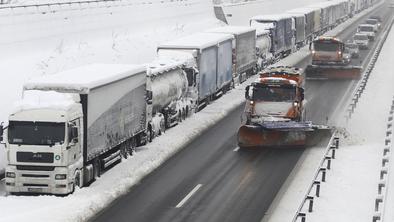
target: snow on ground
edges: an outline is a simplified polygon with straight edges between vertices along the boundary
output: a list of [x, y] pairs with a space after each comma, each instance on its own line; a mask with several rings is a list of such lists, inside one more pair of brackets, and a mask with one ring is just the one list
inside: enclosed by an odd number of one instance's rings
[[[51, 14], [29, 14], [29, 16], [8, 16], [0, 15], [1, 30], [8, 34], [0, 36], [0, 69], [5, 70], [0, 77], [0, 82], [6, 82], [0, 93], [8, 96], [2, 100], [3, 107], [0, 112], [0, 120], [4, 120], [11, 108], [12, 102], [19, 98], [21, 85], [27, 78], [38, 75], [51, 74], [55, 72], [91, 62], [137, 63], [146, 62], [154, 57], [156, 43], [210, 27], [221, 25], [218, 21], [212, 18], [212, 8], [207, 8], [208, 3], [202, 3], [198, 0], [188, 0], [185, 5], [179, 5], [175, 2], [168, 8], [162, 7], [155, 13], [147, 13], [144, 5], [140, 5], [135, 8], [128, 7], [87, 9], [82, 13], [78, 10], [68, 10]], [[152, 171], [194, 137], [224, 117], [234, 108], [242, 103], [244, 94], [244, 85], [227, 94], [200, 112], [173, 129], [167, 131], [165, 135], [155, 139], [153, 143], [138, 149], [136, 155], [116, 166], [89, 187], [78, 190], [72, 195], [66, 197], [44, 196], [16, 196], [0, 197], [0, 207], [2, 214], [0, 221], [24, 221], [27, 217], [31, 221], [83, 221], [97, 212], [117, 197], [125, 192], [145, 175]], [[283, 5], [283, 1], [277, 1], [278, 6]], [[297, 7], [304, 3], [297, 0]], [[241, 10], [239, 14], [248, 14]], [[134, 16], [134, 21], [130, 16]], [[160, 17], [164, 15], [169, 17]]]
[[76, 190], [74, 194], [66, 197], [44, 196], [4, 196], [0, 197], [0, 208], [2, 213], [0, 221], [12, 222], [13, 221], [23, 221], [28, 217], [30, 222], [40, 221], [83, 221], [96, 213], [103, 208], [120, 195], [126, 193], [130, 187], [139, 182], [141, 178], [156, 168], [167, 159], [186, 145], [189, 141], [197, 136], [223, 118], [231, 111], [243, 102], [244, 90], [245, 84], [250, 84], [251, 78], [247, 82], [228, 93], [220, 99], [215, 101], [199, 113], [192, 116], [175, 127], [169, 130], [162, 136], [158, 137], [151, 143], [143, 147], [138, 148], [136, 154], [130, 158], [117, 165], [88, 187]]
[[[392, 85], [394, 81], [394, 75], [386, 70], [394, 70], [394, 65], [391, 60], [394, 50], [394, 30], [389, 35], [369, 80], [366, 89], [359, 102], [352, 118], [347, 125], [349, 136], [340, 140], [340, 147], [335, 160], [332, 161], [332, 169], [327, 172], [327, 183], [322, 183], [320, 197], [315, 199], [313, 212], [307, 215], [306, 220], [314, 222], [336, 221], [340, 222], [351, 221], [368, 222], [372, 220], [379, 179], [383, 149], [385, 144], [387, 120], [394, 93]], [[312, 180], [311, 176], [307, 178], [308, 174], [313, 175], [316, 169], [310, 169], [316, 159], [322, 157], [324, 150], [322, 148], [319, 156], [317, 147], [303, 155], [302, 164], [295, 169], [290, 181], [286, 182], [284, 191], [277, 198], [275, 205], [264, 221], [291, 221], [292, 217], [302, 200], [304, 193]], [[386, 212], [392, 212], [394, 203], [387, 201]], [[391, 186], [388, 191], [393, 191], [394, 180], [391, 175]], [[393, 221], [392, 214], [388, 214], [388, 221]], [[308, 210], [304, 208], [305, 213]]]
[[[309, 216], [307, 221], [317, 221], [321, 222], [328, 221], [371, 221], [374, 213], [374, 198], [376, 197], [382, 156], [386, 134], [387, 121], [394, 94], [394, 88], [392, 84], [394, 81], [394, 75], [387, 70], [394, 70], [394, 65], [391, 59], [394, 54], [394, 32], [392, 31], [389, 35], [369, 80], [365, 91], [360, 100], [355, 113], [349, 122], [347, 127], [350, 137], [342, 142], [341, 149], [338, 153], [338, 158], [333, 162], [335, 165], [329, 175], [328, 181], [322, 188], [322, 196], [316, 202], [316, 211]], [[392, 211], [392, 208], [385, 208]]]
[[[214, 16], [211, 0], [188, 0], [182, 1], [160, 0], [151, 0], [149, 5], [143, 0], [122, 1], [123, 6], [117, 5], [118, 2], [105, 2], [80, 6], [79, 4], [73, 4], [60, 7], [43, 8], [29, 7], [16, 10], [6, 9], [0, 9], [0, 69], [2, 73], [0, 77], [0, 96], [1, 107], [0, 112], [0, 123], [6, 120], [12, 109], [13, 103], [21, 98], [22, 85], [28, 79], [35, 76], [51, 74], [68, 69], [90, 63], [114, 63], [137, 64], [148, 62], [154, 59], [156, 52], [156, 47], [159, 43], [195, 32], [222, 25]], [[5, 162], [4, 147], [0, 144], [0, 172], [4, 170]]]

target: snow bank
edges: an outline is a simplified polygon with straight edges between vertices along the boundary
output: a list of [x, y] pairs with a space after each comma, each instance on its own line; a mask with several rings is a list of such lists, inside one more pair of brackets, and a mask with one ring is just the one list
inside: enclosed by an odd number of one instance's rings
[[182, 122], [176, 127], [170, 129], [162, 136], [158, 137], [151, 143], [146, 146], [138, 148], [134, 156], [123, 162], [117, 165], [88, 187], [79, 189], [72, 195], [66, 197], [44, 196], [28, 197], [30, 196], [14, 196], [0, 197], [0, 209], [2, 209], [2, 214], [0, 221], [22, 221], [28, 218], [30, 222], [41, 221], [84, 221], [102, 209], [117, 197], [127, 192], [129, 188], [140, 181], [142, 177], [146, 175], [156, 168], [171, 156], [178, 151], [194, 138], [226, 116], [231, 111], [243, 103], [244, 90], [245, 84], [250, 84], [251, 78], [247, 82], [226, 94], [220, 99], [215, 101], [203, 110]]
[[110, 2], [99, 3], [107, 5], [98, 5], [94, 8], [88, 8], [80, 9], [78, 4], [61, 8], [52, 8], [56, 12], [42, 14], [34, 8], [27, 8], [21, 12], [5, 9], [0, 9], [0, 22], [2, 33], [0, 37], [0, 68], [3, 73], [0, 77], [0, 82], [6, 83], [0, 89], [0, 94], [8, 97], [2, 97], [3, 108], [0, 112], [0, 120], [4, 121], [7, 117], [13, 102], [20, 98], [23, 83], [28, 79], [34, 76], [51, 74], [68, 69], [90, 63], [110, 63], [139, 64], [149, 62], [153, 59], [156, 53], [156, 48], [159, 43], [170, 40], [209, 28], [220, 26], [222, 23], [215, 19], [210, 0], [164, 1], [152, 0], [150, 5], [141, 0], [136, 1], [123, 1], [132, 5], [120, 6]]
[[[145, 0], [122, 1], [123, 6], [118, 4], [121, 2], [104, 1], [93, 6], [73, 4], [60, 7], [42, 8], [30, 7], [12, 10], [8, 9], [0, 9], [0, 25], [1, 29], [0, 42], [0, 69], [2, 73], [0, 77], [1, 86], [0, 91], [1, 99], [0, 122], [7, 120], [9, 114], [13, 109], [12, 104], [21, 98], [22, 86], [30, 78], [43, 75], [48, 75], [90, 63], [107, 63], [140, 64], [150, 62], [155, 57], [157, 45], [161, 42], [170, 40], [203, 30], [224, 25], [214, 17], [211, 0], [188, 0], [182, 1], [160, 0], [151, 0], [148, 5]], [[5, 168], [5, 158], [4, 149], [0, 148], [0, 171]], [[27, 4], [23, 0], [18, 3]]]
[[[308, 217], [308, 221], [317, 221], [321, 222], [328, 221], [371, 221], [374, 214], [375, 201], [379, 179], [379, 174], [386, 133], [387, 119], [392, 102], [394, 91], [392, 84], [394, 81], [394, 75], [386, 70], [394, 70], [394, 65], [391, 60], [394, 53], [394, 32], [392, 31], [389, 35], [369, 80], [365, 90], [352, 117], [348, 125], [348, 131], [351, 136], [342, 142], [341, 150], [338, 154], [338, 158], [333, 162], [335, 166], [329, 174], [328, 182], [322, 188], [322, 197], [317, 200], [315, 211]], [[385, 210], [390, 211], [394, 205], [390, 203]], [[393, 188], [392, 184], [389, 189]]]

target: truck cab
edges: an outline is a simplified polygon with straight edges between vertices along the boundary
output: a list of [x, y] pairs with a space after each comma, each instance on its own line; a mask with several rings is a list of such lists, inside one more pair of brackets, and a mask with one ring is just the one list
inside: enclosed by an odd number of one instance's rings
[[376, 34], [375, 31], [375, 25], [365, 24], [360, 24], [358, 27], [358, 28], [357, 32], [359, 33], [363, 33], [367, 35], [368, 35], [369, 40], [374, 41], [375, 39]]
[[52, 91], [42, 91], [28, 90], [24, 92], [23, 100], [19, 101], [15, 110], [9, 117], [9, 125], [5, 132], [6, 151], [8, 160], [5, 179], [7, 192], [12, 193], [16, 192], [21, 193], [27, 192], [42, 193], [65, 194], [72, 192], [82, 181], [80, 170], [83, 164], [81, 143], [83, 143], [83, 139], [82, 134], [83, 130], [83, 120], [82, 107], [79, 101], [79, 95], [59, 93]]
[[350, 63], [350, 56], [345, 53], [345, 44], [337, 38], [331, 37], [320, 37], [313, 41], [310, 47], [312, 54], [312, 64], [315, 65], [346, 65]]
[[266, 121], [277, 121], [300, 120], [302, 116], [303, 111], [304, 89], [298, 86], [297, 82], [293, 80], [279, 77], [264, 77], [258, 79], [249, 86], [246, 87], [245, 96], [247, 100], [246, 106], [247, 124], [254, 123], [258, 123]]

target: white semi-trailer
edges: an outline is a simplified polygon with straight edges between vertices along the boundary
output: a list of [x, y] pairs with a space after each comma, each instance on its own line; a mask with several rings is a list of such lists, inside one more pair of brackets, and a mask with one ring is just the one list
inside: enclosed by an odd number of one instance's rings
[[149, 104], [152, 104], [152, 93], [147, 89], [146, 66], [93, 64], [55, 74], [36, 78], [24, 84], [23, 98], [16, 105], [15, 110], [9, 117], [9, 124], [5, 132], [6, 149], [8, 161], [6, 168], [6, 190], [10, 193], [28, 192], [41, 193], [63, 194], [72, 193], [76, 186], [82, 186], [89, 183], [99, 176], [102, 171], [121, 160], [121, 155], [127, 156], [137, 144], [145, 144], [148, 136], [147, 126], [150, 119], [148, 110]]
[[224, 26], [222, 27], [214, 28], [206, 31], [212, 33], [220, 33], [229, 34], [233, 35], [233, 51], [232, 55], [233, 67], [233, 77], [236, 82], [243, 82], [250, 76], [257, 72], [256, 67], [257, 60], [256, 53], [256, 29], [254, 28], [243, 26]]
[[198, 33], [158, 45], [158, 54], [159, 58], [169, 58], [181, 61], [187, 61], [187, 66], [191, 71], [189, 76], [193, 81], [197, 88], [196, 92], [198, 97], [197, 101], [199, 110], [219, 95], [230, 89], [230, 87], [233, 81], [232, 66], [232, 44], [233, 36], [228, 34], [216, 33]]
[[148, 128], [151, 132], [152, 137], [150, 139], [162, 133], [167, 129], [176, 125], [192, 113], [194, 112], [197, 100], [196, 90], [196, 85], [194, 82], [194, 69], [187, 68], [187, 56], [183, 59], [174, 60], [167, 58], [158, 58], [154, 61], [148, 64], [148, 69], [147, 73], [148, 77], [148, 86], [152, 93], [152, 105], [151, 107], [152, 119], [149, 123]]

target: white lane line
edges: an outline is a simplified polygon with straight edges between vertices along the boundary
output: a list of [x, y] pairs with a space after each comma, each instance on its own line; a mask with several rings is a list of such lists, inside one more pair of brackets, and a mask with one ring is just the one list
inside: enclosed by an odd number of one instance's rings
[[194, 194], [195, 193], [199, 190], [202, 185], [203, 184], [199, 184], [195, 187], [194, 188], [187, 196], [186, 196], [177, 204], [175, 208], [179, 208], [183, 206], [187, 201], [187, 200], [191, 198]]
[[239, 151], [240, 147], [236, 147], [233, 151], [235, 152]]

